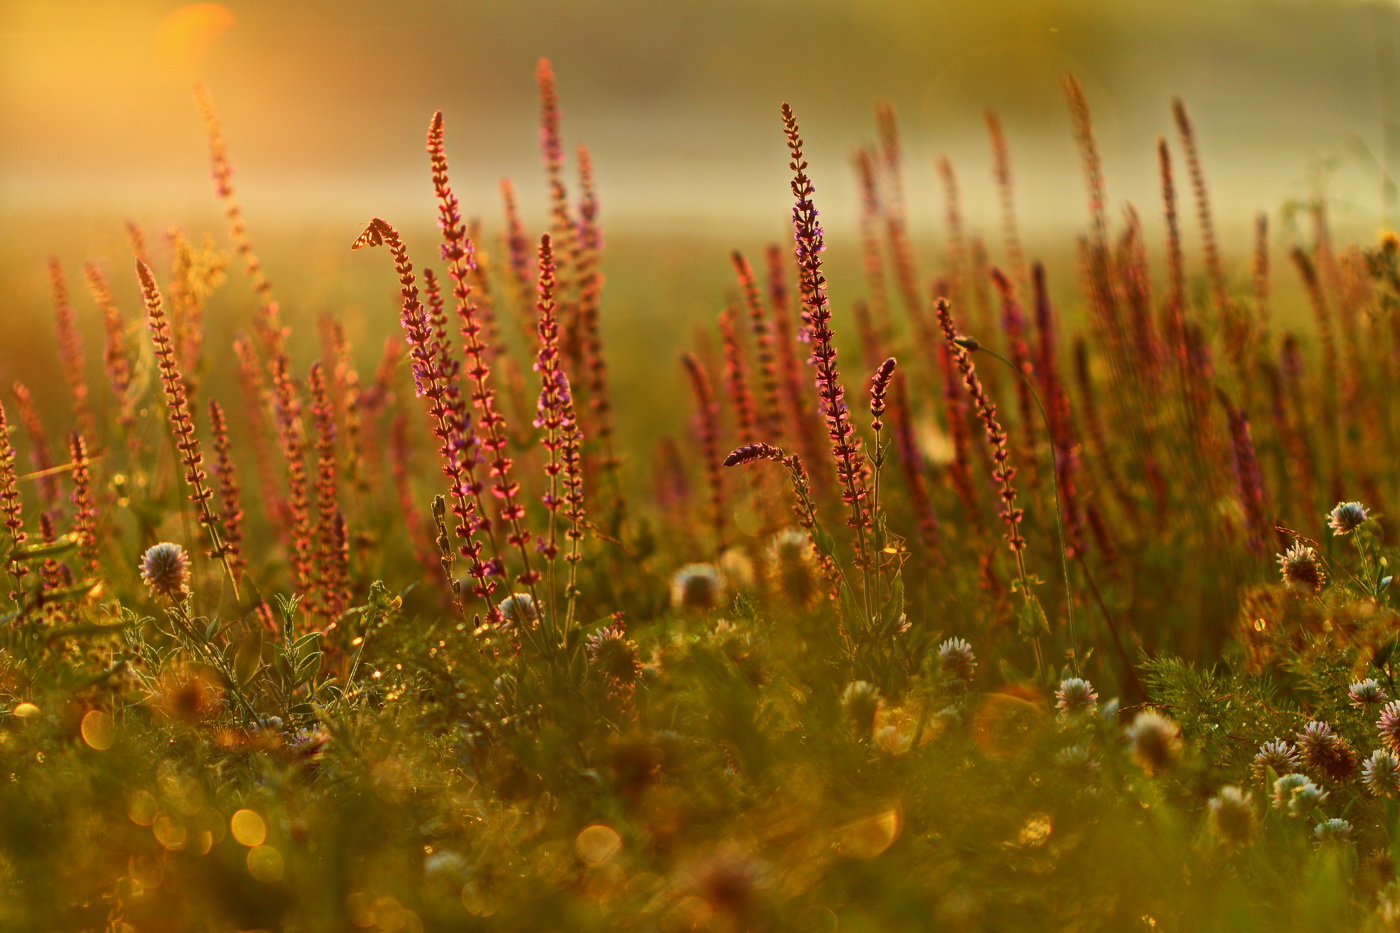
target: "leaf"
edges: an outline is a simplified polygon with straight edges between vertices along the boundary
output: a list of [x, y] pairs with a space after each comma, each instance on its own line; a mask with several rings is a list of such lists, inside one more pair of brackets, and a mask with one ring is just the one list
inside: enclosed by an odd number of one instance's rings
[[888, 633], [894, 631], [904, 613], [904, 590], [902, 574], [897, 572], [891, 582], [891, 592], [882, 612], [882, 631]]
[[298, 662], [308, 655], [314, 656], [319, 655], [319, 647], [318, 643], [322, 636], [320, 631], [305, 634], [292, 643], [290, 650]]
[[851, 588], [843, 579], [840, 584], [839, 593], [840, 612], [843, 618], [849, 622], [858, 625], [861, 632], [867, 630], [871, 620], [862, 618], [864, 613]]
[[10, 556], [10, 560], [18, 562], [46, 559], [60, 560], [76, 552], [79, 548], [79, 541], [76, 535], [69, 534], [62, 536], [50, 543], [44, 543], [12, 549]]
[[262, 667], [263, 636], [261, 627], [255, 626], [242, 640], [237, 649], [233, 663], [234, 673], [239, 685], [247, 685]]
[[1025, 594], [1026, 598], [1018, 613], [1018, 629], [1021, 634], [1028, 637], [1038, 637], [1049, 634], [1050, 628], [1047, 616], [1038, 598], [1027, 590]]
[[585, 682], [587, 675], [587, 657], [585, 652], [575, 649], [570, 656], [568, 669], [570, 681], [576, 686], [580, 686]]
[[815, 547], [822, 553], [834, 561], [836, 560], [836, 549], [834, 541], [819, 522], [814, 522], [809, 534]]
[[42, 596], [42, 602], [46, 605], [56, 603], [68, 603], [81, 601], [95, 594], [101, 590], [103, 583], [99, 580], [88, 580], [71, 586], [61, 587], [43, 591]]
[[1384, 642], [1377, 648], [1372, 657], [1370, 662], [1372, 666], [1378, 669], [1384, 669], [1389, 663], [1397, 647], [1397, 638], [1391, 638]]

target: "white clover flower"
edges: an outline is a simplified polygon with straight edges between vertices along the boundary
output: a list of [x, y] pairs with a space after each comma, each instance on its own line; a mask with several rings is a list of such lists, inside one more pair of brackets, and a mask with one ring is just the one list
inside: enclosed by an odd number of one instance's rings
[[1328, 525], [1333, 531], [1334, 535], [1344, 535], [1353, 531], [1367, 521], [1369, 517], [1369, 511], [1359, 502], [1344, 502], [1336, 505], [1329, 514]]
[[1276, 739], [1268, 742], [1260, 747], [1253, 761], [1253, 772], [1256, 779], [1262, 781], [1266, 779], [1267, 769], [1271, 768], [1277, 776], [1291, 774], [1298, 769], [1300, 761], [1296, 747], [1284, 740]]
[[1170, 767], [1180, 755], [1182, 746], [1179, 727], [1175, 722], [1152, 708], [1139, 713], [1126, 731], [1132, 753], [1141, 768], [1149, 772], [1158, 772]]
[[1251, 795], [1234, 786], [1224, 786], [1208, 803], [1210, 826], [1219, 839], [1229, 847], [1236, 848], [1247, 844], [1253, 840], [1257, 832], [1257, 818], [1252, 802]]
[[1376, 749], [1362, 765], [1362, 781], [1370, 791], [1378, 796], [1393, 796], [1400, 791], [1400, 760], [1388, 749]]
[[1352, 824], [1346, 820], [1338, 818], [1332, 818], [1319, 823], [1314, 829], [1314, 836], [1319, 845], [1341, 845], [1351, 841], [1354, 831]]
[[1064, 679], [1056, 693], [1056, 706], [1065, 714], [1071, 716], [1092, 712], [1097, 709], [1098, 696], [1092, 684], [1087, 680], [1075, 677]]
[[969, 643], [962, 638], [954, 637], [943, 641], [937, 649], [942, 668], [964, 685], [970, 684], [977, 665], [975, 655]]
[[672, 606], [679, 609], [701, 612], [718, 608], [722, 603], [728, 583], [723, 572], [713, 564], [703, 563], [693, 563], [681, 567], [673, 574], [670, 584]]
[[1371, 706], [1378, 705], [1386, 700], [1386, 693], [1377, 680], [1373, 678], [1352, 682], [1348, 689], [1348, 696], [1353, 705], [1364, 710]]

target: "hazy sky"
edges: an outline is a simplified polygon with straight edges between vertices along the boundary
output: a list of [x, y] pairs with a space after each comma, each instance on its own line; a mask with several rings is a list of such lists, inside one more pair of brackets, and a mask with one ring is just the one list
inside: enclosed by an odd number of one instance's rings
[[1098, 127], [1113, 204], [1131, 200], [1156, 213], [1154, 137], [1171, 132], [1169, 100], [1180, 93], [1195, 119], [1219, 211], [1229, 222], [1307, 194], [1326, 159], [1340, 218], [1371, 228], [1380, 222], [1379, 179], [1363, 151], [1380, 149], [1386, 55], [1400, 34], [1396, 5], [1328, 0], [988, 0], [705, 0], [512, 0], [226, 2], [232, 22], [193, 68], [172, 60], [159, 37], [177, 3], [142, 0], [0, 1], [0, 213], [52, 212], [152, 218], [211, 209], [203, 136], [189, 91], [192, 75], [208, 84], [221, 112], [243, 199], [253, 217], [294, 216], [353, 227], [374, 214], [431, 214], [423, 137], [433, 109], [444, 110], [456, 186], [469, 211], [496, 221], [498, 178], [513, 176], [528, 210], [541, 214], [534, 71], [539, 56], [553, 59], [562, 95], [566, 143], [592, 146], [607, 219], [615, 226], [663, 223], [676, 230], [714, 232], [736, 224], [780, 224], [788, 207], [779, 102], [792, 101], [806, 132], [819, 204], [833, 226], [854, 222], [849, 151], [872, 137], [875, 100], [893, 101], [905, 133], [911, 203], [917, 220], [936, 224], [942, 208], [931, 166], [939, 152], [954, 158], [973, 217], [993, 218], [982, 110], [990, 105], [1002, 114], [1015, 158], [1021, 212], [1032, 229], [1082, 223], [1082, 188], [1057, 79], [1070, 70], [1084, 83]]

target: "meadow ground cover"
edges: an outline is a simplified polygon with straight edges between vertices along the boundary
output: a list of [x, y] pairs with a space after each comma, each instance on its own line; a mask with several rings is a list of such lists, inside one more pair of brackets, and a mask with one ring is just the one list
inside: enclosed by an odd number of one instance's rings
[[[1191, 117], [1178, 101], [1157, 152], [1168, 237], [1159, 269], [1136, 211], [1110, 212], [1087, 98], [1072, 76], [1062, 86], [1088, 189], [1088, 226], [1061, 250], [1078, 260], [1048, 269], [1021, 244], [1012, 158], [998, 117], [986, 115], [1002, 217], [989, 239], [963, 221], [954, 166], [941, 162], [947, 249], [932, 264], [916, 258], [896, 113], [876, 106], [876, 139], [847, 166], [808, 164], [798, 113], [774, 107], [774, 157], [791, 171], [791, 240], [732, 244], [732, 283], [711, 298], [722, 310], [679, 360], [657, 359], [608, 314], [627, 269], [610, 266], [589, 150], [564, 148], [554, 74], [544, 61], [537, 72], [548, 219], [533, 229], [504, 184], [499, 212], [461, 205], [450, 176], [451, 114], [427, 120], [432, 239], [422, 218], [373, 218], [345, 245], [367, 314], [353, 321], [293, 313], [264, 272], [211, 95], [199, 89], [223, 230], [128, 230], [129, 258], [48, 269], [58, 356], [42, 380], [12, 381], [0, 402], [0, 512], [7, 600], [0, 636], [0, 925], [17, 930], [847, 929], [1390, 929], [1400, 924], [1400, 713], [1388, 511], [1400, 498], [1400, 417], [1387, 404], [1400, 375], [1400, 236], [1336, 243], [1321, 201], [1284, 242], [1261, 215], [1252, 256], [1222, 255]], [[862, 195], [851, 302], [829, 295], [817, 179], [854, 168]], [[1182, 227], [1202, 243], [1203, 276], [1188, 278]]]

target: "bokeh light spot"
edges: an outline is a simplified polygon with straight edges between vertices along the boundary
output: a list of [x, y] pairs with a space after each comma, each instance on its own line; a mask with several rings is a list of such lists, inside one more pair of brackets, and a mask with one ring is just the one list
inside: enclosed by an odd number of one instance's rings
[[900, 831], [900, 819], [898, 811], [892, 808], [883, 812], [847, 823], [838, 830], [838, 841], [841, 853], [854, 858], [866, 859], [873, 858], [884, 852], [894, 841]]
[[271, 846], [265, 845], [259, 845], [249, 850], [247, 857], [247, 868], [249, 873], [254, 879], [264, 883], [274, 883], [281, 880], [284, 872], [284, 860], [279, 850]]
[[158, 815], [152, 825], [153, 833], [158, 842], [167, 849], [174, 850], [182, 849], [186, 842], [188, 834], [186, 827], [167, 814]]
[[372, 899], [364, 892], [354, 892], [346, 896], [345, 900], [346, 914], [351, 923], [359, 927], [369, 927], [374, 925], [375, 921], [372, 909]]
[[611, 860], [621, 849], [621, 838], [615, 830], [605, 825], [596, 824], [587, 827], [579, 833], [575, 841], [576, 852], [589, 866], [598, 866]]
[[1024, 688], [1009, 685], [996, 692], [986, 695], [973, 715], [973, 738], [979, 750], [989, 758], [1006, 759], [1017, 756], [1031, 748], [1046, 722], [1046, 713], [1039, 696]]
[[97, 751], [104, 751], [111, 748], [116, 740], [117, 734], [116, 727], [113, 717], [107, 712], [100, 710], [89, 710], [82, 719], [80, 730], [82, 738], [87, 745]]
[[495, 894], [485, 886], [477, 882], [469, 881], [463, 887], [461, 893], [461, 899], [463, 906], [470, 914], [480, 917], [488, 917], [495, 913], [499, 907], [499, 901]]
[[230, 831], [236, 841], [243, 845], [251, 848], [260, 846], [265, 842], [267, 835], [266, 825], [262, 817], [255, 811], [248, 809], [240, 809], [233, 814], [230, 820]]
[[128, 797], [127, 806], [128, 816], [133, 823], [143, 826], [148, 826], [152, 825], [157, 815], [158, 805], [154, 795], [145, 790], [137, 790]]

